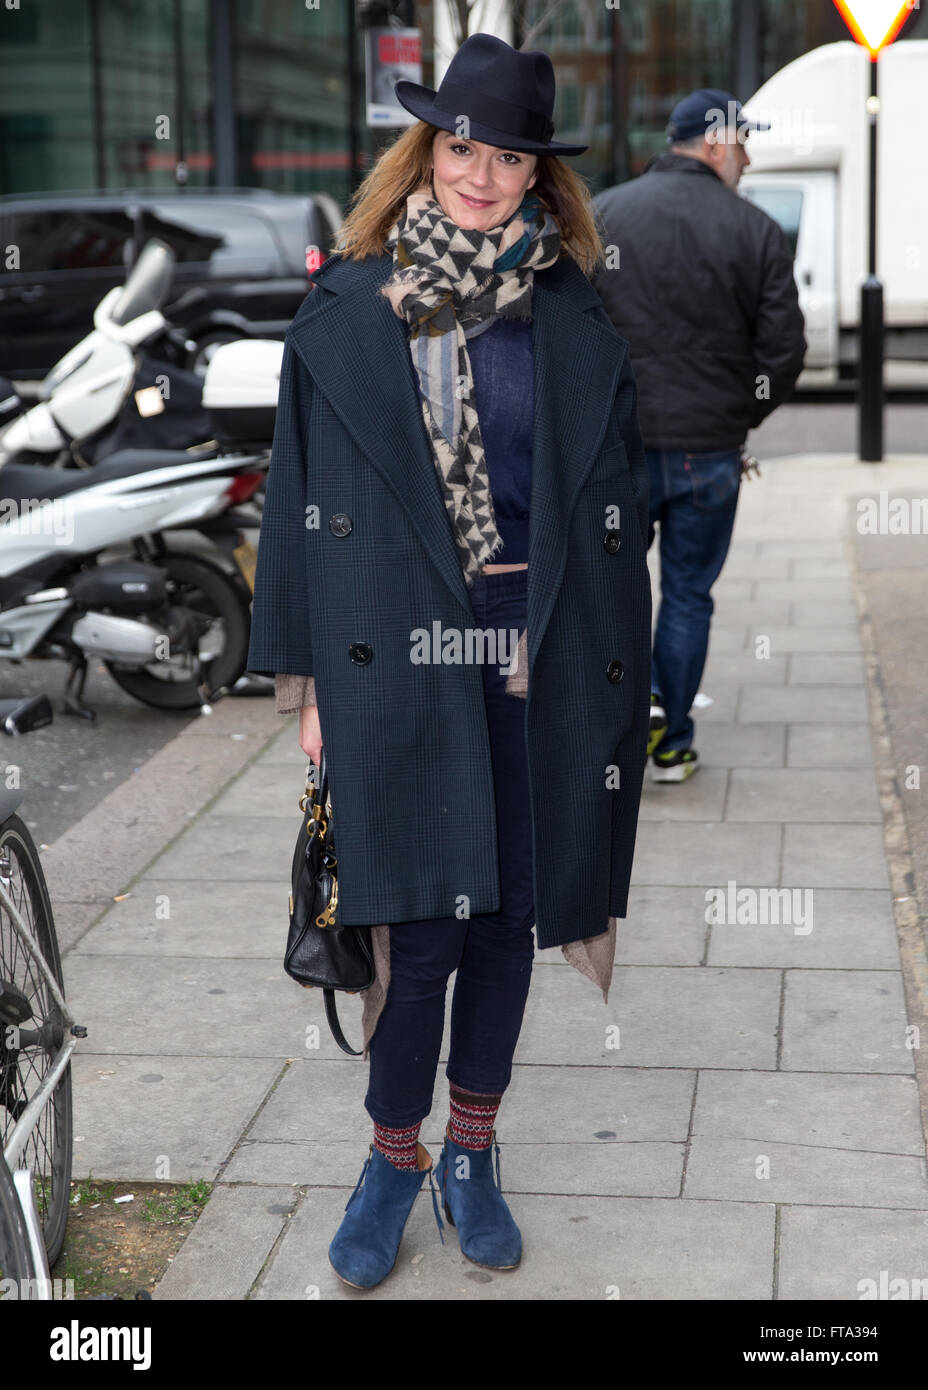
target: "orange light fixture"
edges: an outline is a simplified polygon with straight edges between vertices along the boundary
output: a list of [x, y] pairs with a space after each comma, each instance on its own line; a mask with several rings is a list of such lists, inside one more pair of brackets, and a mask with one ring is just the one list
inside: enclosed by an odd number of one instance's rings
[[898, 0], [833, 0], [855, 40], [868, 49], [872, 60], [876, 60], [881, 50], [893, 42], [915, 6], [911, 3], [898, 4]]

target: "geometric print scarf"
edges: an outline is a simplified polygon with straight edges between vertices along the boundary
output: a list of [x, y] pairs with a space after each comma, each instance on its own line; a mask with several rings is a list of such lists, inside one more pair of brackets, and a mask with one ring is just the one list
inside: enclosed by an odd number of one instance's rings
[[397, 315], [408, 322], [411, 357], [418, 377], [422, 407], [435, 465], [467, 585], [503, 543], [497, 529], [466, 341], [500, 318], [532, 319], [533, 272], [556, 262], [560, 252], [559, 226], [530, 191], [508, 221], [488, 231], [464, 229], [450, 219], [429, 191], [412, 192], [384, 244], [393, 251], [393, 273], [382, 289]]

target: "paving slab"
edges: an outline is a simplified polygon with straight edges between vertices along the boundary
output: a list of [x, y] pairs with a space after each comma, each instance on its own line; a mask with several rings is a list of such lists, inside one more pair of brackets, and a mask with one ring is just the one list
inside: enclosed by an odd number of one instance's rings
[[[306, 1029], [310, 1021], [307, 993], [284, 973], [280, 959], [251, 958], [245, 959], [112, 955], [103, 970], [99, 956], [72, 954], [68, 960], [68, 998], [73, 1014], [87, 1026], [96, 1052], [113, 1054], [152, 1053], [174, 1056], [244, 1058], [300, 1056], [305, 1051]], [[323, 1046], [332, 1055], [339, 1053], [335, 1042], [324, 1035]], [[321, 1001], [313, 1018], [322, 1019]]]
[[[846, 653], [816, 653], [796, 652], [789, 656], [789, 670], [786, 683], [790, 685], [819, 685], [830, 686], [841, 685], [864, 686], [866, 678], [862, 655]], [[826, 707], [822, 709], [823, 722], [830, 719], [830, 712]]]
[[264, 880], [278, 885], [289, 883], [293, 848], [299, 828], [299, 812], [290, 816], [265, 816], [205, 814], [173, 845], [145, 870], [148, 876], [162, 875], [166, 878], [204, 879], [213, 882]]
[[759, 623], [785, 625], [791, 622], [791, 610], [794, 606], [791, 600], [769, 598], [764, 594], [758, 600], [746, 601], [730, 600], [726, 595], [717, 605], [720, 617], [728, 624], [742, 624], [755, 625]]
[[308, 1285], [320, 1299], [497, 1301], [540, 1300], [767, 1299], [771, 1298], [775, 1207], [749, 1203], [705, 1202], [655, 1198], [605, 1198], [514, 1195], [510, 1205], [523, 1237], [523, 1262], [515, 1271], [491, 1271], [478, 1268], [462, 1257], [454, 1230], [446, 1227], [441, 1244], [426, 1186], [418, 1196], [405, 1230], [394, 1272], [378, 1288], [362, 1293], [343, 1285], [329, 1265], [326, 1251], [339, 1223], [348, 1191], [308, 1190], [287, 1227], [275, 1258], [258, 1283], [254, 1296], [259, 1299], [303, 1298]]
[[788, 768], [874, 768], [874, 763], [870, 725], [866, 723], [833, 725], [793, 723], [789, 727], [786, 762]]
[[862, 1313], [872, 1300], [924, 1300], [928, 1295], [928, 1265], [925, 1252], [928, 1241], [928, 1220], [922, 1210], [909, 1211], [880, 1207], [815, 1206], [793, 1205], [782, 1209], [779, 1236], [778, 1299], [783, 1300], [835, 1300], [863, 1302]]
[[790, 1145], [752, 1140], [695, 1139], [689, 1147], [684, 1196], [762, 1202], [870, 1206], [876, 1190], [884, 1207], [928, 1210], [928, 1185], [923, 1158], [801, 1145]]
[[153, 1298], [192, 1301], [245, 1299], [298, 1202], [298, 1194], [293, 1188], [269, 1186], [233, 1186], [221, 1184], [216, 1187], [193, 1229], [153, 1294]]
[[888, 891], [791, 886], [779, 892], [778, 898], [762, 911], [763, 900], [759, 898], [754, 922], [723, 921], [712, 924], [707, 960], [712, 965], [818, 969], [822, 968], [899, 969], [899, 950], [890, 895]]
[[[632, 880], [637, 884], [665, 886], [727, 882], [729, 878], [758, 882], [774, 883], [778, 879], [782, 827], [776, 824], [741, 826], [729, 822], [699, 823], [674, 823], [666, 822], [658, 835], [641, 834], [637, 836]], [[690, 784], [685, 783], [677, 789], [685, 792]]]
[[924, 1153], [924, 1140], [920, 1129], [917, 1087], [913, 1076], [769, 1071], [747, 1072], [704, 1069], [699, 1074], [692, 1129], [693, 1135], [703, 1139], [750, 1139], [756, 1142], [825, 1149], [829, 1148], [921, 1157]]
[[[605, 1141], [585, 1144], [546, 1140], [533, 1144], [510, 1142], [498, 1131], [501, 1154], [501, 1175], [506, 1193], [545, 1193], [575, 1196], [679, 1196], [686, 1143], [627, 1142]], [[363, 1142], [315, 1143], [283, 1145], [257, 1141], [242, 1145], [223, 1177], [230, 1181], [311, 1183], [315, 1187], [343, 1188], [349, 1175], [354, 1183], [368, 1154], [369, 1133]], [[441, 1131], [432, 1140], [419, 1136], [436, 1164], [442, 1147]]]
[[693, 716], [701, 725], [714, 722], [729, 722], [734, 720], [740, 692], [740, 682], [726, 682], [720, 679], [710, 681], [704, 678], [700, 694], [709, 699], [710, 704], [692, 709]]
[[732, 769], [725, 818], [735, 821], [841, 823], [871, 822], [883, 824], [874, 772], [865, 768], [837, 769], [808, 769], [791, 767], [786, 769]]
[[305, 755], [298, 749], [298, 757], [292, 760], [292, 764], [267, 761], [259, 758], [247, 777], [235, 781], [210, 805], [210, 819], [217, 817], [247, 818], [251, 816], [256, 820], [274, 819], [283, 820], [289, 817], [293, 827], [289, 845], [290, 853], [303, 819], [303, 814], [298, 805], [305, 788]]
[[[652, 821], [718, 821], [722, 820], [729, 774], [726, 769], [707, 766], [685, 784], [659, 784], [646, 777], [643, 785], [639, 811], [639, 822]], [[706, 711], [699, 710], [700, 724]]]
[[777, 625], [773, 623], [761, 623], [748, 626], [748, 642], [753, 643], [758, 636], [768, 639], [770, 654], [780, 654], [802, 652], [835, 652], [856, 653], [861, 651], [861, 641], [856, 624], [808, 624], [800, 626]]
[[804, 540], [775, 538], [761, 541], [758, 547], [759, 558], [785, 558], [792, 562], [799, 562], [815, 564], [843, 565], [847, 568], [847, 550], [844, 540], [819, 537], [818, 539]]
[[834, 686], [818, 685], [795, 685], [780, 687], [754, 685], [744, 687], [738, 713], [738, 721], [744, 723], [759, 723], [782, 722], [792, 724], [801, 722], [824, 723], [827, 713], [827, 722], [834, 724], [867, 722], [868, 718], [867, 694], [865, 688], [839, 684]]
[[791, 565], [791, 577], [795, 579], [819, 579], [846, 578], [851, 571], [844, 542], [834, 543], [836, 550], [840, 552], [840, 558], [836, 555], [831, 558], [825, 558], [823, 546], [815, 546], [817, 558], [795, 557]]
[[882, 826], [851, 824], [831, 825], [787, 824], [783, 828], [782, 882], [789, 884], [801, 884], [813, 887], [889, 888], [889, 881], [884, 850]]
[[783, 1070], [914, 1073], [901, 976], [898, 971], [810, 970], [793, 969], [786, 972], [782, 1035], [783, 1039], [781, 1063]]
[[[701, 886], [669, 887], [633, 884], [629, 892], [628, 917], [619, 920], [617, 929], [616, 964], [699, 965], [703, 959], [709, 930], [705, 918], [705, 889]], [[564, 968], [571, 968], [565, 959]]]
[[811, 596], [801, 600], [795, 600], [790, 604], [789, 621], [795, 625], [804, 626], [826, 624], [830, 627], [852, 632], [856, 631], [858, 620], [858, 613], [856, 605], [851, 598], [843, 601], [828, 601]]
[[788, 657], [784, 655], [763, 660], [759, 659], [753, 651], [739, 651], [729, 652], [715, 651], [708, 656], [702, 683], [708, 687], [719, 684], [763, 684], [782, 685], [786, 683]]
[[759, 768], [780, 767], [785, 764], [786, 723], [746, 724], [734, 722], [704, 723], [700, 720], [697, 740], [700, 757], [705, 765], [699, 772], [699, 778], [706, 771], [726, 767]]
[[583, 988], [589, 984], [576, 972], [536, 966], [516, 1055], [518, 1062], [554, 1064], [568, 1056], [573, 1066], [656, 1066], [756, 1068], [774, 1066], [781, 985], [778, 971], [700, 967], [616, 967], [608, 1005]]
[[112, 904], [95, 926], [83, 936], [72, 957], [120, 955], [173, 957], [194, 956], [219, 957], [278, 957], [282, 963], [287, 931], [287, 879], [273, 885], [266, 882], [237, 882], [233, 895], [219, 896], [214, 881], [143, 876], [136, 881], [125, 900]]
[[[812, 579], [793, 578], [787, 579], [767, 579], [756, 583], [754, 597], [758, 600], [788, 600], [812, 605], [833, 603], [852, 604], [854, 596], [850, 576]], [[857, 618], [855, 608], [852, 617]]]
[[753, 544], [746, 547], [737, 549], [733, 544], [726, 560], [723, 574], [736, 578], [749, 579], [753, 581], [784, 580], [790, 577], [790, 558], [755, 555], [757, 546]]
[[[90, 1052], [81, 1048], [72, 1059], [74, 1124], [73, 1176], [146, 1182], [214, 1179], [265, 1098], [282, 1067], [278, 1059], [243, 1057]], [[94, 1038], [95, 1029], [91, 1027], [88, 1042]]]
[[[500, 1110], [498, 1132], [502, 1142], [543, 1143], [550, 1135], [551, 1105], [558, 1105], [558, 1138], [564, 1142], [584, 1142], [619, 1139], [631, 1143], [685, 1140], [688, 1132], [695, 1072], [680, 1068], [592, 1066], [583, 1068], [515, 1062], [512, 1081]], [[368, 1064], [346, 1058], [335, 1062], [319, 1057], [292, 1060], [249, 1130], [248, 1139], [254, 1142], [291, 1144], [369, 1141], [371, 1124], [363, 1105], [368, 1079]], [[437, 1072], [431, 1114], [423, 1123], [423, 1142], [441, 1143], [448, 1111], [448, 1085], [443, 1064]], [[445, 1062], [448, 1050], [442, 1049], [440, 1061]]]

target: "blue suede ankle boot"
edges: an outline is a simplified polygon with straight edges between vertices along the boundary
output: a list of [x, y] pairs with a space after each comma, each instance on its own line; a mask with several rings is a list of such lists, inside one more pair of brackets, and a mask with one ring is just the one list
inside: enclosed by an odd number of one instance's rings
[[338, 1276], [353, 1287], [367, 1289], [376, 1286], [391, 1272], [395, 1264], [404, 1228], [427, 1171], [432, 1192], [433, 1207], [441, 1238], [444, 1243], [430, 1156], [422, 1144], [417, 1142], [417, 1170], [399, 1170], [372, 1144], [357, 1184], [345, 1208], [346, 1213], [329, 1248], [329, 1260]]
[[481, 1150], [467, 1149], [455, 1143], [446, 1128], [445, 1141], [435, 1171], [436, 1182], [442, 1197], [445, 1215], [451, 1225], [457, 1228], [461, 1251], [471, 1261], [486, 1268], [501, 1269], [515, 1268], [520, 1262], [522, 1250], [521, 1234], [501, 1193], [500, 1181], [499, 1148], [493, 1131], [491, 1145], [496, 1150], [496, 1185], [493, 1181], [491, 1147]]

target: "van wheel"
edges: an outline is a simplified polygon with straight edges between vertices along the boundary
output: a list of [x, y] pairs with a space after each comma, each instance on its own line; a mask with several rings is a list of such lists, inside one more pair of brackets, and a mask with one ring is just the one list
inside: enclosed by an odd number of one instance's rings
[[250, 600], [231, 577], [217, 565], [196, 556], [168, 551], [155, 562], [166, 573], [169, 592], [168, 611], [149, 614], [149, 620], [160, 630], [172, 635], [171, 648], [166, 657], [139, 668], [105, 660], [106, 669], [121, 688], [138, 700], [157, 709], [195, 709], [201, 704], [197, 688], [197, 656], [213, 658], [207, 672], [211, 689], [231, 688], [245, 670], [250, 636]]

